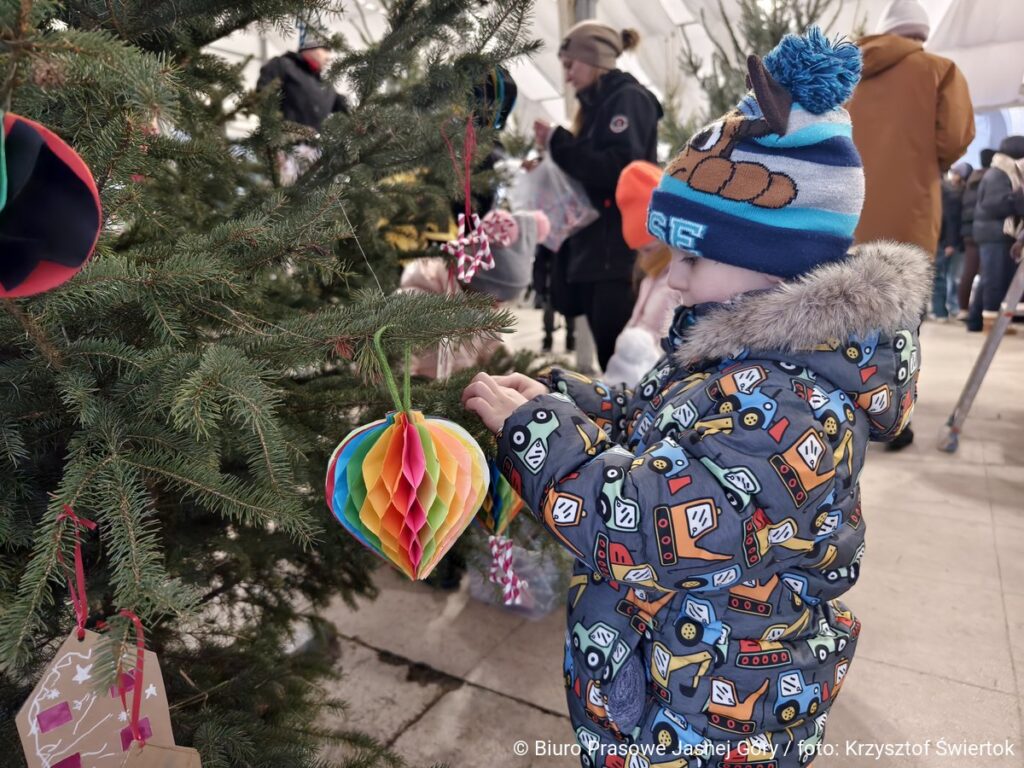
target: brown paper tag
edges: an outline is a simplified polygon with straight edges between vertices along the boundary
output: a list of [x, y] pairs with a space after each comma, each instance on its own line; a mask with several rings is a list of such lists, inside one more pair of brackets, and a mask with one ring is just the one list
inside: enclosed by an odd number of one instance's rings
[[[98, 688], [98, 681], [103, 675], [98, 661], [101, 636], [86, 630], [84, 641], [79, 641], [74, 630], [56, 654], [16, 717], [28, 768], [121, 768], [132, 742], [129, 713], [135, 686], [134, 668], [136, 653], [134, 645], [126, 647], [122, 661], [122, 679], [129, 711], [125, 711], [117, 686]], [[139, 728], [147, 743], [156, 746], [174, 747], [167, 699], [157, 657], [153, 652], [145, 651]]]
[[201, 768], [200, 754], [195, 750], [190, 748], [176, 747], [166, 747], [148, 744], [143, 746], [136, 742], [132, 744], [125, 756], [122, 768]]

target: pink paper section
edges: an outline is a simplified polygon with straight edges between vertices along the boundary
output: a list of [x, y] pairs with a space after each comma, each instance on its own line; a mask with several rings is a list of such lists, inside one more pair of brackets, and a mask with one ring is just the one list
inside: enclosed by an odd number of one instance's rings
[[120, 688], [116, 685], [109, 687], [109, 694], [111, 698], [119, 698], [122, 692], [128, 694], [134, 690], [135, 680], [135, 670], [120, 673]]
[[417, 492], [426, 477], [426, 459], [419, 431], [414, 424], [407, 422], [405, 426], [403, 462], [403, 485], [402, 502], [405, 506], [405, 524], [402, 536], [403, 542], [414, 569], [418, 569], [422, 558], [423, 548], [418, 536], [419, 531], [423, 528], [426, 522], [426, 514], [419, 500]]
[[[150, 739], [153, 734], [151, 725], [148, 718], [144, 718], [139, 721], [139, 732], [143, 741]], [[126, 727], [120, 731], [120, 738], [122, 746], [122, 751], [127, 751], [133, 741], [133, 735], [130, 727]]]
[[73, 717], [68, 701], [64, 701], [59, 704], [51, 707], [40, 712], [37, 716], [37, 721], [39, 732], [44, 734], [62, 726], [72, 721]]

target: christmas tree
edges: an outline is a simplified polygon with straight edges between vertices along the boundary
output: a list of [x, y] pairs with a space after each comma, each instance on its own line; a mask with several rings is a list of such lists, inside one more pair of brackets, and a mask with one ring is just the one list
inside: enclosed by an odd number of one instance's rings
[[[711, 42], [710, 68], [698, 53], [683, 28], [683, 53], [680, 61], [684, 72], [697, 80], [708, 99], [708, 107], [700, 121], [705, 123], [709, 116], [721, 115], [732, 109], [747, 91], [747, 58], [750, 54], [765, 55], [788, 33], [800, 34], [809, 26], [819, 24], [828, 32], [834, 26], [842, 7], [841, 0], [739, 0], [735, 12], [728, 14], [723, 2], [719, 0], [714, 24], [710, 23], [705, 9], [701, 9], [700, 20]], [[716, 35], [714, 30], [720, 26], [724, 28], [724, 35]]]
[[[148, 644], [160, 657], [178, 743], [199, 748], [205, 766], [314, 766], [326, 741], [346, 741], [358, 749], [358, 766], [394, 761], [387, 751], [323, 715], [341, 707], [316, 683], [332, 673], [331, 630], [315, 614], [331, 597], [373, 593], [371, 556], [335, 526], [323, 501], [323, 477], [330, 451], [351, 428], [387, 411], [389, 400], [373, 372], [372, 336], [384, 324], [388, 352], [503, 332], [512, 320], [481, 299], [393, 295], [400, 255], [386, 232], [445, 215], [461, 188], [445, 140], [459, 159], [474, 86], [495, 65], [533, 50], [525, 38], [531, 0], [393, 0], [387, 3], [388, 28], [381, 39], [358, 51], [335, 39], [340, 54], [327, 75], [345, 81], [352, 111], [330, 117], [318, 133], [282, 121], [273, 89], [255, 93], [240, 80], [242, 68], [206, 51], [208, 43], [253, 24], [291, 26], [297, 18], [329, 20], [336, 4], [315, 0], [64, 0], [4, 0], [0, 6], [0, 108], [43, 123], [74, 147], [92, 169], [102, 199], [104, 227], [95, 256], [83, 272], [57, 290], [27, 300], [4, 300], [0, 320], [0, 732], [7, 765], [22, 765], [13, 718], [52, 652], [74, 626], [63, 563], [72, 559], [70, 522], [57, 519], [65, 504], [99, 525], [82, 538], [90, 609], [117, 639], [128, 632], [116, 609], [131, 608], [146, 623]], [[316, 159], [292, 186], [282, 187], [278, 160], [299, 142], [314, 148]], [[257, 130], [230, 140], [226, 126], [247, 115], [259, 118]], [[300, 623], [313, 628], [314, 640], [295, 651], [292, 633]], [[436, 388], [426, 401], [444, 401]]]

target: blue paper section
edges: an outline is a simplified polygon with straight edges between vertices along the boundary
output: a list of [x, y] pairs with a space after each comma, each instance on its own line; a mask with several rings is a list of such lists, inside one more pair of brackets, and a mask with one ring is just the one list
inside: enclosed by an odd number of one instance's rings
[[371, 437], [375, 439], [379, 436], [380, 432], [391, 425], [394, 419], [389, 416], [388, 420], [374, 426], [370, 424], [364, 431], [351, 439], [338, 457], [334, 467], [335, 477], [334, 493], [332, 498], [331, 509], [336, 519], [354, 536], [363, 544], [375, 552], [379, 554], [380, 545], [379, 541], [372, 543], [367, 539], [362, 526], [354, 527], [338, 510], [345, 510], [348, 500], [348, 486], [347, 473], [351, 458], [361, 443]]

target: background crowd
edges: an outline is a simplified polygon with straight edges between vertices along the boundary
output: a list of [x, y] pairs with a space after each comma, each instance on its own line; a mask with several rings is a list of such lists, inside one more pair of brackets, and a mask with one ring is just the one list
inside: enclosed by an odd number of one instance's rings
[[[563, 239], [549, 238], [547, 221], [502, 252], [490, 277], [484, 270], [464, 287], [456, 284], [440, 259], [413, 261], [402, 280], [405, 289], [437, 292], [478, 291], [500, 302], [517, 302], [531, 288], [544, 315], [543, 353], [552, 351], [557, 316], [564, 318], [567, 353], [584, 340], [575, 362], [582, 371], [595, 371], [588, 340], [592, 339], [597, 368], [610, 379], [634, 384], [660, 353], [660, 344], [679, 299], [665, 281], [670, 255], [646, 233], [646, 205], [658, 178], [659, 124], [666, 112], [652, 92], [618, 66], [619, 57], [643, 44], [635, 30], [618, 30], [597, 21], [583, 21], [569, 31], [558, 52], [566, 82], [576, 97], [576, 110], [569, 128], [538, 120], [532, 126], [533, 149], [519, 174], [493, 181], [495, 194], [476, 194], [472, 199], [481, 218], [504, 216], [510, 202], [524, 199], [505, 192], [508, 184], [521, 186], [540, 160], [554, 165], [580, 189], [593, 216]], [[982, 168], [961, 160], [975, 136], [974, 113], [966, 80], [953, 61], [924, 50], [932, 27], [927, 12], [917, 0], [894, 0], [885, 7], [872, 33], [857, 39], [863, 58], [863, 77], [848, 105], [853, 124], [853, 136], [866, 170], [866, 200], [856, 233], [857, 244], [882, 239], [911, 243], [934, 255], [935, 281], [930, 320], [963, 320], [969, 332], [991, 329], [1019, 260], [1024, 212], [1024, 136], [1010, 136], [981, 153]], [[333, 110], [345, 110], [345, 101], [319, 82], [323, 42], [310, 35], [299, 50], [269, 62], [261, 74], [261, 85], [280, 80], [286, 114], [314, 127]], [[499, 115], [493, 126], [501, 129], [515, 102], [514, 80], [502, 70], [503, 87], [477, 90], [479, 112]], [[430, 376], [479, 363], [495, 344], [480, 344], [455, 352], [455, 359], [439, 368], [430, 361], [416, 370]], [[565, 201], [526, 196], [530, 208], [550, 208], [532, 215], [559, 215]], [[478, 172], [507, 167], [501, 139]], [[897, 450], [914, 440], [909, 428], [889, 446]], [[501, 291], [490, 284], [498, 274]], [[455, 203], [452, 222], [463, 205]]]

